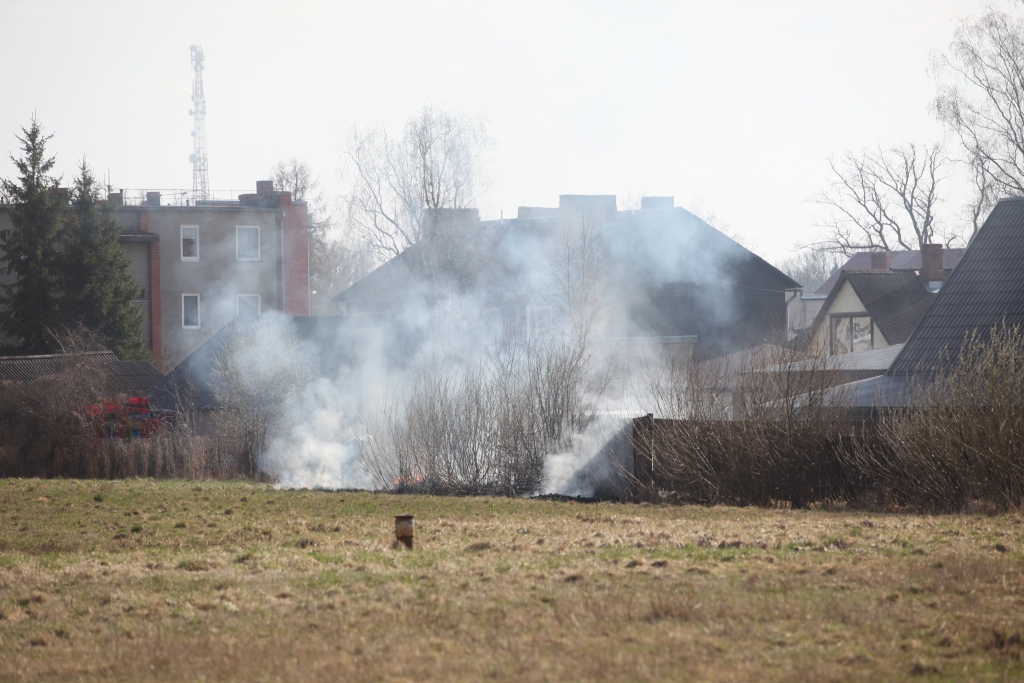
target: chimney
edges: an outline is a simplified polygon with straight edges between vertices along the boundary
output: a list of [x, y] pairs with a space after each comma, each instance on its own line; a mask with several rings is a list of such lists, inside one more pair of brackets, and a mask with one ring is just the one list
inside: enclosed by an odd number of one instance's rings
[[271, 180], [256, 181], [256, 194], [260, 196], [268, 196], [274, 193], [273, 181]]
[[157, 207], [161, 205], [161, 193], [158, 191], [146, 191], [146, 206], [152, 206]]
[[122, 192], [109, 192], [107, 200], [110, 205], [117, 206], [123, 206], [123, 196]]
[[603, 221], [608, 220], [614, 220], [617, 210], [616, 199], [615, 195], [559, 195], [559, 213], [573, 213]]
[[674, 208], [674, 196], [650, 196], [641, 198], [641, 210], [666, 209]]
[[887, 271], [890, 270], [891, 264], [891, 254], [887, 251], [876, 251], [871, 253], [871, 270]]
[[927, 244], [922, 246], [921, 251], [921, 264], [920, 277], [924, 281], [927, 288], [931, 291], [938, 291], [946, 277], [946, 273], [943, 267], [943, 244]]

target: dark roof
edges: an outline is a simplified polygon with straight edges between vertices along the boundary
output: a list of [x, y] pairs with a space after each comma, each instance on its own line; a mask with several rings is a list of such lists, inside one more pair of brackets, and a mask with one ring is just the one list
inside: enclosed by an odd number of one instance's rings
[[152, 388], [148, 395], [153, 406], [161, 409], [178, 410], [181, 402], [195, 402], [190, 408], [209, 410], [218, 408], [217, 388], [214, 377], [220, 355], [237, 327], [253, 324], [257, 321], [278, 321], [287, 326], [288, 332], [300, 340], [315, 342], [314, 346], [319, 357], [310, 359], [321, 373], [331, 373], [348, 356], [344, 331], [347, 318], [338, 316], [298, 316], [268, 315], [261, 318], [239, 317], [220, 330], [176, 366], [171, 372]]
[[106, 372], [108, 380], [108, 387], [112, 394], [126, 394], [130, 396], [146, 396], [150, 389], [164, 378], [161, 372], [148, 361], [120, 361], [112, 351], [99, 351], [76, 354], [59, 354], [28, 356], [14, 356], [0, 357], [0, 381], [19, 381], [25, 383], [30, 383], [41, 377], [56, 375], [68, 368], [73, 362], [90, 361], [100, 364]]
[[[812, 294], [816, 296], [827, 296], [832, 290], [839, 278], [842, 270], [866, 270], [871, 268], [871, 252], [860, 252], [851, 256], [847, 262], [843, 265]], [[912, 270], [917, 271], [921, 269], [921, 254], [919, 250], [890, 252], [890, 268], [896, 270]], [[943, 250], [943, 268], [949, 272], [956, 267], [966, 250], [962, 248]]]
[[[558, 229], [558, 210], [546, 210], [542, 213], [525, 212], [531, 217], [490, 221], [475, 221], [470, 218], [458, 218], [453, 241], [424, 239], [388, 261], [334, 297], [334, 301], [376, 304], [397, 300], [418, 289], [424, 295], [422, 283], [431, 279], [431, 287], [450, 292], [449, 283], [461, 286], [477, 282], [482, 275], [494, 280], [496, 271], [515, 270], [515, 258], [505, 258], [511, 244], [538, 243]], [[757, 289], [767, 286], [772, 291], [782, 292], [800, 287], [798, 283], [758, 256], [684, 209], [676, 208], [667, 209], [613, 212], [603, 229], [607, 241], [628, 265], [640, 274], [648, 274], [651, 269], [676, 270], [684, 259], [693, 259], [694, 254], [705, 255], [693, 261], [698, 269], [744, 262], [756, 265], [760, 280], [750, 283], [736, 281], [736, 286]], [[439, 289], [436, 280], [440, 273], [446, 280]]]
[[1024, 324], [1024, 198], [1001, 199], [975, 235], [957, 267], [947, 279], [890, 369], [890, 374], [901, 375], [921, 371], [928, 372], [936, 367], [945, 350], [955, 357], [967, 333], [976, 329], [983, 335], [1003, 321], [1009, 326]]
[[936, 296], [926, 288], [920, 278], [911, 270], [870, 271], [844, 271], [848, 281], [889, 344], [900, 344], [905, 342]]
[[920, 278], [912, 271], [907, 270], [889, 271], [861, 270], [857, 271], [842, 271], [836, 285], [828, 295], [811, 326], [811, 338], [826, 319], [833, 303], [841, 290], [843, 282], [848, 282], [889, 345], [904, 343], [930, 306], [935, 295], [927, 290]]

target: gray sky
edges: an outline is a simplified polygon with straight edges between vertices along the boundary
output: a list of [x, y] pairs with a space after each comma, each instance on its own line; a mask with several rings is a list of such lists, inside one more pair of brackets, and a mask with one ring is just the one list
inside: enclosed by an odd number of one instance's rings
[[[493, 142], [489, 157], [489, 188], [479, 204], [486, 216], [513, 215], [518, 205], [556, 205], [558, 194], [673, 194], [682, 207], [701, 203], [773, 261], [813, 233], [815, 208], [808, 200], [825, 183], [827, 155], [881, 142], [932, 141], [943, 135], [927, 110], [936, 85], [928, 70], [930, 53], [949, 44], [956, 18], [981, 11], [979, 0], [739, 0], [656, 2], [363, 2], [60, 2], [41, 0], [0, 0], [3, 105], [0, 109], [0, 152], [15, 149], [15, 135], [35, 111], [55, 138], [51, 147], [68, 182], [81, 155], [119, 188], [191, 188], [190, 43], [201, 40], [206, 56], [207, 127], [211, 186], [215, 189], [251, 190], [277, 160], [294, 157], [308, 161], [334, 191], [343, 188], [337, 164], [350, 127], [387, 121], [397, 127], [425, 103], [486, 118]], [[11, 177], [14, 168], [5, 153], [0, 161], [0, 176]]]

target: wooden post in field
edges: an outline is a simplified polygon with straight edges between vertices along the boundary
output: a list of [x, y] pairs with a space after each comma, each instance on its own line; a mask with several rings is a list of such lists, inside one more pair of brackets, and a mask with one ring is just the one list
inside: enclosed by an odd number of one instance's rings
[[413, 549], [414, 541], [414, 515], [397, 515], [395, 518], [395, 530], [396, 544], [400, 543], [409, 549]]

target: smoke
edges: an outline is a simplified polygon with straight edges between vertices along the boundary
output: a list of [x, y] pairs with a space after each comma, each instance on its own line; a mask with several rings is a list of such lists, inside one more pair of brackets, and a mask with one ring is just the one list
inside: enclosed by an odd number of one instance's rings
[[[698, 337], [715, 340], [714, 331], [738, 318], [729, 268], [750, 254], [682, 208], [611, 213], [583, 205], [571, 210], [551, 210], [542, 218], [480, 222], [473, 211], [437, 211], [427, 238], [346, 291], [348, 314], [339, 318], [281, 320], [308, 351], [311, 376], [286, 394], [281, 413], [270, 427], [260, 466], [287, 488], [373, 488], [435, 476], [435, 458], [478, 460], [496, 443], [532, 444], [533, 437], [545, 439], [537, 492], [573, 495], [619, 495], [625, 490], [632, 467], [628, 457], [629, 418], [646, 411], [638, 368], [656, 366]], [[443, 384], [449, 397], [481, 385], [493, 394], [479, 399], [492, 413], [473, 409], [472, 396], [457, 395], [463, 415], [423, 423], [434, 432], [420, 439], [406, 429], [401, 445], [396, 438], [413, 394], [421, 397], [424, 377]], [[275, 338], [276, 353], [260, 355], [259, 373], [280, 376], [267, 364], [295, 365], [294, 346]], [[402, 454], [418, 449], [412, 472]], [[493, 424], [466, 424], [472, 414]], [[380, 458], [394, 458], [393, 469], [382, 468]], [[531, 408], [508, 410], [517, 400]], [[256, 371], [236, 362], [238, 373]], [[483, 373], [476, 385], [466, 380]]]

